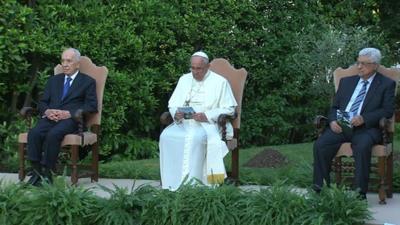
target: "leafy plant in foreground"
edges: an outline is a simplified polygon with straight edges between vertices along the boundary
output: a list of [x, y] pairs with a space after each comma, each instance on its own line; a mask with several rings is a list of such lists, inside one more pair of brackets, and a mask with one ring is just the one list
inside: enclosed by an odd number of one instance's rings
[[358, 193], [350, 190], [345, 187], [337, 187], [333, 185], [331, 188], [323, 188], [319, 195], [311, 190], [306, 201], [307, 209], [302, 217], [304, 225], [308, 224], [323, 225], [350, 225], [365, 224], [365, 220], [371, 219], [371, 217], [367, 202], [359, 198]]
[[20, 211], [19, 207], [21, 206], [21, 199], [22, 199], [24, 195], [24, 191], [21, 185], [13, 184], [7, 184], [3, 182], [0, 179], [0, 224], [5, 225], [19, 224], [18, 221], [20, 217]]
[[82, 187], [71, 186], [66, 183], [63, 178], [60, 177], [55, 179], [54, 185], [50, 185], [45, 183], [40, 187], [33, 187], [31, 186], [25, 187], [25, 196], [20, 202], [19, 208], [22, 216], [20, 219], [20, 224], [23, 225], [27, 224], [34, 225], [40, 224], [43, 225], [89, 225], [94, 224], [91, 219], [92, 215], [91, 212], [91, 208], [95, 206], [97, 197], [90, 189], [85, 189]]
[[185, 185], [175, 192], [171, 192], [167, 190], [159, 190], [154, 192], [154, 198], [147, 202], [143, 210], [141, 218], [142, 220], [142, 224], [159, 224], [184, 225], [189, 224], [193, 225], [200, 224], [204, 225], [219, 224], [228, 224], [237, 225], [241, 224], [237, 213], [238, 211], [237, 204], [242, 197], [244, 197], [238, 188], [231, 186], [224, 186], [217, 188], [212, 188], [205, 186], [193, 186]]
[[138, 216], [140, 213], [141, 206], [140, 208], [141, 203], [140, 199], [136, 193], [140, 193], [137, 189], [134, 193], [132, 189], [130, 194], [127, 189], [119, 187], [114, 184], [114, 190], [101, 185], [101, 188], [110, 194], [110, 198], [99, 198], [96, 207], [93, 209], [97, 212], [92, 212], [96, 215], [94, 220], [96, 224], [109, 225], [130, 225], [139, 224], [138, 220]]
[[289, 186], [284, 186], [283, 183], [266, 188], [264, 188], [259, 191], [254, 191], [246, 193], [247, 197], [240, 200], [240, 209], [238, 212], [241, 218], [242, 224], [253, 225], [266, 224], [264, 225], [287, 224], [298, 224], [300, 216], [304, 213], [306, 205], [304, 197], [294, 191], [293, 187]]

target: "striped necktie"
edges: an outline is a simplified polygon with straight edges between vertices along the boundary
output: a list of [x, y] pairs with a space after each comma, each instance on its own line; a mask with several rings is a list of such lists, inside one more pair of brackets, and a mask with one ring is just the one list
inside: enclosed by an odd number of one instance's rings
[[67, 80], [64, 85], [62, 99], [63, 100], [68, 92], [68, 91], [70, 87], [70, 83], [72, 80], [72, 78], [71, 77], [67, 77]]
[[366, 79], [364, 82], [363, 80], [363, 85], [355, 100], [352, 105], [350, 109], [350, 112], [357, 114], [359, 108], [366, 94], [367, 86], [369, 82]]

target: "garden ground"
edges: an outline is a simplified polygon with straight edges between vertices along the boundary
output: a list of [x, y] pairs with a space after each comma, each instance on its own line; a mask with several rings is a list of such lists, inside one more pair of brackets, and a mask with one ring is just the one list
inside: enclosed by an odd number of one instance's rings
[[[400, 214], [397, 212], [400, 208], [400, 193], [395, 193], [392, 199], [387, 199], [387, 205], [378, 205], [378, 195], [375, 193], [369, 193], [367, 197], [368, 199], [368, 205], [374, 219], [366, 224], [375, 224], [373, 225], [382, 224], [386, 225], [393, 224], [400, 225]], [[111, 189], [115, 189], [115, 186], [126, 188], [129, 190], [132, 190], [142, 185], [149, 185], [157, 187], [160, 187], [160, 182], [157, 180], [144, 180], [122, 179], [110, 179], [100, 178], [98, 183], [91, 183], [89, 179], [80, 179], [78, 184], [88, 188], [93, 188], [93, 191], [98, 195], [102, 197], [108, 197], [109, 193], [106, 192], [100, 188], [97, 188], [101, 185], [107, 187]], [[11, 182], [13, 183], [18, 182], [18, 174], [12, 173], [0, 173], [0, 180], [6, 183]], [[245, 189], [260, 189], [266, 186], [250, 185], [244, 185], [239, 187]], [[306, 189], [299, 189], [300, 192], [304, 192]], [[69, 177], [65, 178], [69, 180]]]

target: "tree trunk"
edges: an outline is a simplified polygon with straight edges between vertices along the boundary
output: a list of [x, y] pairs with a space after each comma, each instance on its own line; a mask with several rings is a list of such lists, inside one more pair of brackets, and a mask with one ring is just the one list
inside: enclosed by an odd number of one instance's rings
[[30, 76], [29, 87], [29, 91], [27, 92], [25, 97], [23, 106], [31, 106], [32, 98], [32, 94], [37, 82], [38, 70], [40, 62], [39, 57], [34, 53], [33, 53], [28, 56], [28, 60], [31, 62], [31, 66], [28, 72], [29, 76]]

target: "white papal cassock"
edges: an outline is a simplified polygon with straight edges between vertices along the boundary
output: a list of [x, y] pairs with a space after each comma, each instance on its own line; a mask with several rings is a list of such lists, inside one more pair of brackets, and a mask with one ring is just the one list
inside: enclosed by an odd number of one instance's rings
[[[160, 169], [161, 173], [162, 187], [166, 189], [175, 190], [180, 186], [185, 178], [188, 182], [196, 179], [207, 185], [217, 183], [222, 183], [226, 175], [223, 158], [228, 152], [226, 144], [222, 141], [219, 129], [217, 123], [218, 116], [222, 114], [228, 114], [233, 115], [235, 108], [237, 104], [228, 81], [223, 77], [209, 70], [202, 81], [198, 81], [194, 79], [192, 73], [185, 74], [180, 78], [176, 87], [169, 101], [169, 110], [172, 116], [175, 115], [177, 108], [185, 105], [189, 105], [197, 112], [204, 112], [209, 121], [207, 122], [198, 122], [192, 119], [177, 121], [169, 126], [161, 133], [159, 146], [160, 150]], [[233, 130], [231, 124], [227, 124], [227, 139], [232, 138], [233, 134]]]

